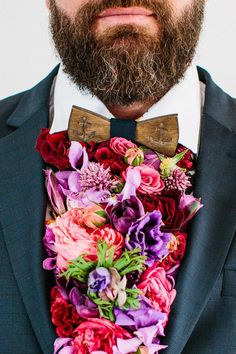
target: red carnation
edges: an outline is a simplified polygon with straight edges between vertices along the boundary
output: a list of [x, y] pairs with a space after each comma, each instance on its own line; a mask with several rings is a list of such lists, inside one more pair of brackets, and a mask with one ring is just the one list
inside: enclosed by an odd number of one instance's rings
[[110, 146], [109, 141], [105, 141], [105, 142], [99, 144], [98, 148], [95, 154], [94, 155], [94, 159], [101, 164], [103, 164], [105, 168], [111, 167], [110, 168], [111, 172], [116, 175], [118, 175], [127, 168], [127, 166], [124, 161], [122, 156], [117, 155], [114, 151], [111, 150]]
[[151, 212], [155, 210], [158, 210], [159, 206], [159, 200], [156, 195], [142, 194], [138, 192], [137, 191], [137, 195], [138, 197], [141, 201], [143, 205], [146, 212]]
[[75, 330], [82, 321], [74, 306], [62, 297], [59, 291], [54, 287], [51, 292], [51, 300], [52, 302], [50, 310], [52, 315], [52, 322], [56, 327], [56, 332], [59, 337], [75, 337], [76, 335], [74, 332]]
[[88, 143], [80, 142], [81, 144], [85, 144], [87, 153], [88, 153], [89, 161], [93, 161], [94, 160], [94, 156], [97, 150], [98, 144], [98, 143], [91, 141]]
[[163, 195], [154, 195], [150, 196], [139, 193], [137, 195], [143, 204], [144, 208], [146, 212], [151, 212], [155, 210], [160, 210], [162, 216], [162, 220], [164, 224], [161, 229], [165, 232], [173, 232], [178, 230], [181, 226], [184, 219], [184, 214], [182, 209], [179, 209], [179, 204], [181, 196], [181, 192], [175, 190], [170, 191], [166, 191]]
[[[194, 156], [191, 150], [188, 150], [184, 156], [177, 164], [177, 166], [178, 166], [185, 169], [189, 171], [193, 169], [193, 166]], [[177, 151], [177, 153], [180, 153], [187, 149], [186, 148], [185, 146], [179, 145]]]
[[158, 207], [162, 214], [162, 220], [164, 224], [165, 225], [161, 228], [167, 232], [171, 232], [171, 231], [176, 229], [178, 222], [179, 216], [182, 222], [182, 220], [183, 216], [178, 207], [179, 205], [180, 200], [181, 196], [181, 192], [176, 190], [172, 191], [166, 191], [165, 194], [158, 197], [159, 204]]
[[177, 240], [177, 246], [176, 250], [175, 250], [166, 257], [163, 259], [164, 260], [157, 265], [160, 267], [162, 267], [167, 271], [171, 268], [177, 264], [181, 264], [180, 263], [185, 253], [186, 248], [186, 244], [187, 234], [185, 233], [177, 232], [176, 231], [175, 236]]
[[110, 163], [110, 168], [112, 173], [116, 175], [120, 175], [121, 173], [122, 172], [126, 170], [127, 166], [123, 160], [118, 158], [114, 160], [112, 161], [111, 159], [109, 163]]
[[36, 149], [40, 154], [45, 162], [52, 165], [56, 166], [58, 169], [63, 170], [70, 168], [70, 164], [68, 156], [69, 146], [70, 148], [70, 142], [68, 136], [67, 131], [59, 132], [58, 133], [50, 134], [48, 128], [42, 128], [40, 134], [37, 139], [36, 144]]
[[105, 147], [100, 147], [102, 148], [98, 148], [94, 156], [95, 158], [99, 163], [103, 163], [104, 161], [105, 159], [105, 161], [110, 159], [112, 155], [112, 151], [109, 148]]

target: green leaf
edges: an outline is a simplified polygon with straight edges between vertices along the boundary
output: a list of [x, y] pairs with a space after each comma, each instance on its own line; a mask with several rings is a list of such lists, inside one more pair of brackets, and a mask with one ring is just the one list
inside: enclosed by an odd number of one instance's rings
[[181, 160], [188, 151], [188, 149], [187, 149], [182, 152], [178, 154], [177, 154], [172, 158], [176, 164]]
[[90, 272], [96, 268], [97, 262], [87, 261], [82, 257], [84, 256], [81, 256], [77, 258], [78, 259], [68, 261], [68, 268], [66, 271], [62, 272], [60, 276], [65, 276], [65, 278], [69, 281], [71, 278], [76, 279], [81, 282], [87, 282], [88, 276]]
[[115, 317], [113, 311], [114, 307], [114, 303], [113, 303], [109, 301], [105, 301], [98, 297], [96, 293], [93, 293], [89, 291], [88, 290], [87, 294], [89, 297], [98, 307], [99, 312], [101, 317], [108, 319], [113, 322], [115, 321]]
[[99, 210], [94, 213], [97, 214], [99, 216], [106, 218], [106, 212], [103, 210]]
[[146, 261], [146, 256], [142, 256], [139, 248], [137, 248], [130, 251], [124, 251], [118, 260], [117, 260], [113, 263], [113, 267], [118, 271], [121, 276], [125, 275], [131, 272], [136, 270], [141, 271], [145, 269], [144, 267], [145, 259]]
[[98, 258], [97, 267], [101, 267], [110, 268], [112, 265], [114, 257], [114, 251], [115, 251], [113, 246], [109, 246], [109, 248], [105, 242], [99, 242], [98, 245]]
[[127, 298], [126, 302], [123, 307], [125, 309], [126, 309], [130, 308], [134, 310], [140, 308], [140, 299], [141, 291], [139, 289], [133, 288], [131, 289], [126, 289]]

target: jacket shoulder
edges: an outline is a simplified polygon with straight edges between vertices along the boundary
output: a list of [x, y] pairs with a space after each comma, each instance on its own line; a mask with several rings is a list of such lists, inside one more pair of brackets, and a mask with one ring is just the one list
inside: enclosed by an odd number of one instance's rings
[[9, 134], [19, 127], [26, 121], [41, 107], [49, 104], [49, 100], [52, 84], [54, 79], [57, 74], [59, 68], [58, 64], [47, 76], [33, 87], [28, 90], [19, 93], [10, 97], [0, 100], [0, 138], [1, 138]]
[[222, 90], [212, 79], [209, 73], [205, 69], [198, 67], [198, 72], [200, 81], [206, 85], [205, 98], [204, 113], [210, 116], [220, 124], [226, 128], [230, 131], [236, 133], [236, 99], [232, 97], [227, 93]]
[[1, 100], [0, 101], [0, 138], [10, 133], [15, 129], [7, 125], [7, 120], [15, 110], [18, 105], [20, 101], [25, 95], [29, 91], [25, 91], [14, 95]]

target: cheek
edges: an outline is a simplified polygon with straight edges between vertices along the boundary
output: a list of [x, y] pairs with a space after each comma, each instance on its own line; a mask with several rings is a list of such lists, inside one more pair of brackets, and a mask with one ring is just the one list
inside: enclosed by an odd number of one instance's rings
[[89, 0], [57, 0], [55, 1], [57, 6], [57, 7], [63, 11], [69, 18], [73, 19], [77, 12], [80, 7]]
[[185, 7], [191, 6], [194, 2], [194, 0], [169, 0], [169, 2], [174, 12], [177, 16], [181, 14], [181, 12], [182, 12], [187, 8]]

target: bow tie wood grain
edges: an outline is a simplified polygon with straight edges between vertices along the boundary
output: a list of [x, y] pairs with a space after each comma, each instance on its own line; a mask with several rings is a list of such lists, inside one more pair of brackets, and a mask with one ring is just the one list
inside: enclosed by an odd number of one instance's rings
[[[135, 121], [135, 141], [142, 145], [166, 155], [171, 156], [175, 154], [179, 136], [178, 121], [177, 113], [176, 114], [168, 115], [154, 118], [142, 121]], [[68, 128], [68, 133], [70, 141], [100, 142], [108, 140], [111, 138], [111, 124], [117, 119], [109, 119], [93, 112], [73, 105], [70, 117]], [[125, 127], [123, 130], [124, 134], [122, 137], [127, 137], [127, 133]], [[123, 127], [127, 121], [119, 120]], [[118, 135], [112, 135], [121, 137], [120, 130]], [[129, 130], [130, 128], [130, 124], [126, 123]]]

